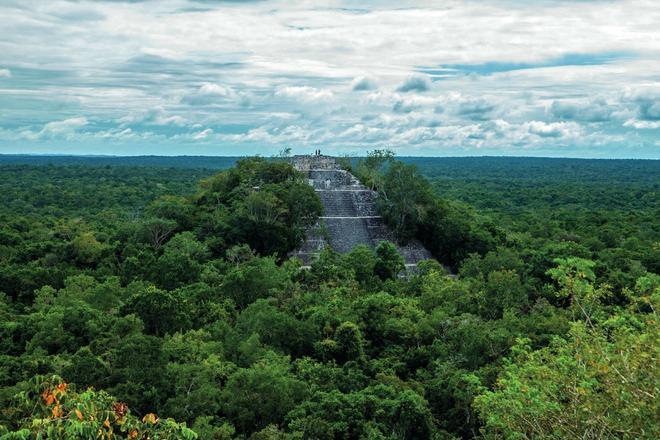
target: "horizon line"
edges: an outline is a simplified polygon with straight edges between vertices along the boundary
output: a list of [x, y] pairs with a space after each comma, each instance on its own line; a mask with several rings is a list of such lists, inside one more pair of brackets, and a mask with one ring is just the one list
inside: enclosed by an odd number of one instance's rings
[[[178, 155], [156, 154], [122, 155], [104, 154], [86, 154], [64, 153], [0, 153], [0, 158], [7, 157], [49, 157], [53, 158], [62, 157], [77, 158], [120, 159], [143, 158], [247, 158], [252, 157], [275, 158], [283, 158], [276, 155], [244, 154], [242, 155], [190, 155], [182, 154]], [[409, 155], [395, 155], [395, 158], [422, 158], [434, 159], [489, 158], [532, 159], [562, 159], [585, 160], [633, 160], [656, 161], [660, 160], [660, 157], [655, 158], [633, 157], [600, 157], [578, 156], [538, 156], [516, 155], [487, 155], [480, 155], [433, 156], [425, 155], [421, 156]], [[327, 156], [339, 158], [359, 158], [366, 157], [366, 155], [327, 155]], [[313, 155], [311, 154], [292, 154], [290, 157], [301, 155]]]

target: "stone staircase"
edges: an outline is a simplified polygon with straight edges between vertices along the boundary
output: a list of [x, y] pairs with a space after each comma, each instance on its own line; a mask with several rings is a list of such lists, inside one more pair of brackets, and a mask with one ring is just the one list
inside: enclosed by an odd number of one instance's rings
[[[311, 264], [325, 246], [329, 245], [339, 253], [348, 253], [356, 246], [362, 244], [373, 247], [383, 240], [394, 241], [393, 236], [377, 212], [376, 207], [377, 193], [365, 187], [350, 173], [339, 168], [334, 159], [328, 156], [295, 156], [292, 164], [300, 171], [307, 173], [310, 185], [314, 187], [324, 207], [324, 213], [318, 224], [308, 230], [306, 240], [298, 250], [291, 255], [302, 259], [305, 266]], [[432, 258], [430, 253], [418, 242], [412, 242], [405, 246], [398, 246], [399, 251], [404, 258], [407, 267], [414, 268], [419, 261]]]

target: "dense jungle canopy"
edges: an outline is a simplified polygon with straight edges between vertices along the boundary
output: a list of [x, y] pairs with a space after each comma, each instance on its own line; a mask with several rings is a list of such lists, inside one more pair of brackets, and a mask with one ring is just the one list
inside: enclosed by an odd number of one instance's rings
[[658, 308], [660, 299], [660, 161], [546, 159], [526, 158], [396, 159], [386, 151], [375, 151], [365, 158], [342, 163], [382, 195], [378, 208], [400, 241], [418, 238], [436, 256], [405, 277], [401, 259], [391, 244], [356, 248], [345, 256], [326, 249], [309, 270], [286, 256], [302, 242], [306, 230], [323, 213], [320, 202], [304, 178], [284, 160], [253, 158], [217, 160], [163, 158], [121, 159], [0, 157], [0, 439], [349, 439], [655, 439], [660, 437]]

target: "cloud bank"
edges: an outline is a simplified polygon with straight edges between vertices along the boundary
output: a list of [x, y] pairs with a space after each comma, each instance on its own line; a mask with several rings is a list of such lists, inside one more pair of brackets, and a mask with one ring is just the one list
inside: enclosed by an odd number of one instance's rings
[[98, 154], [273, 154], [287, 145], [300, 152], [320, 148], [327, 153], [362, 153], [369, 149], [387, 147], [409, 155], [535, 155], [599, 157], [660, 157], [660, 7], [653, 0], [621, 0], [514, 2], [510, 0], [386, 1], [356, 3], [352, 0], [335, 0], [321, 4], [307, 1], [198, 1], [25, 0], [0, 3], [0, 153], [36, 152]]

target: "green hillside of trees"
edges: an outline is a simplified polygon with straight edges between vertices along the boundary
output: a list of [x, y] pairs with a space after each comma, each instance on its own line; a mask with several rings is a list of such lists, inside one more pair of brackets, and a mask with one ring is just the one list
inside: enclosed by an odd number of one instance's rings
[[655, 439], [660, 437], [658, 308], [660, 304], [660, 163], [656, 161], [594, 161], [506, 158], [396, 160], [386, 152], [375, 152], [360, 161], [346, 162], [365, 183], [381, 191], [380, 210], [401, 241], [419, 238], [438, 259], [422, 263], [417, 272], [403, 277], [401, 260], [392, 244], [383, 243], [375, 250], [360, 246], [344, 256], [326, 249], [309, 270], [287, 257], [323, 210], [307, 181], [285, 161], [249, 158], [216, 167], [106, 163], [5, 163], [0, 169], [0, 439], [398, 439]]

